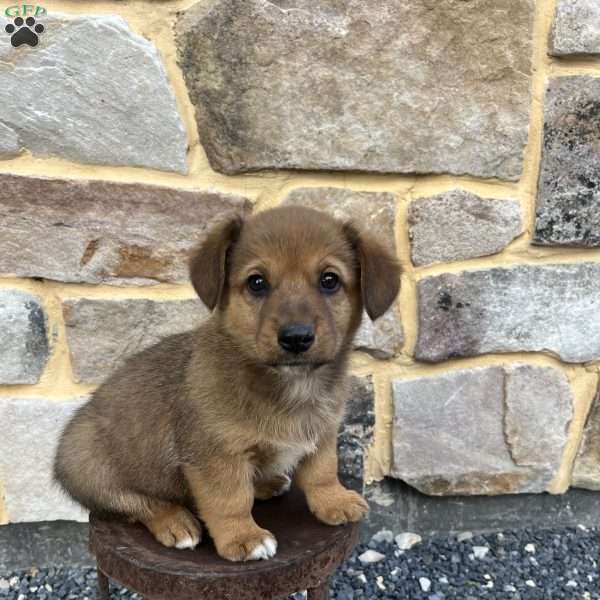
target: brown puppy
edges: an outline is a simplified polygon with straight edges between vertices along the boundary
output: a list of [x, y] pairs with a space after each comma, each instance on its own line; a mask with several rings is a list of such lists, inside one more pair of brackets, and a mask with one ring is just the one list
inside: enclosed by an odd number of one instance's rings
[[253, 520], [251, 510], [255, 498], [268, 498], [288, 490], [291, 474], [306, 495], [308, 505], [317, 518], [331, 526], [361, 519], [369, 508], [360, 495], [341, 486], [337, 476], [336, 435], [343, 412], [348, 354], [364, 308], [372, 319], [386, 312], [398, 293], [400, 271], [396, 260], [376, 242], [321, 212], [289, 206], [264, 212], [244, 221], [236, 216], [213, 229], [191, 262], [191, 278], [198, 295], [214, 313], [195, 331], [170, 337], [131, 358], [95, 392], [91, 400], [79, 410], [62, 434], [55, 463], [55, 476], [69, 494], [89, 509], [118, 513], [145, 524], [161, 543], [180, 548], [194, 547], [202, 537], [197, 513], [207, 527], [221, 556], [234, 561], [273, 557], [277, 540]]

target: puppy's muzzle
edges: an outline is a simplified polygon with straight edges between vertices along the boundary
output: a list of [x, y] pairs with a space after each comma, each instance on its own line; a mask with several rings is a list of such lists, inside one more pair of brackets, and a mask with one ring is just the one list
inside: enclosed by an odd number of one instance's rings
[[299, 354], [307, 351], [312, 345], [315, 339], [314, 327], [310, 325], [298, 324], [293, 324], [282, 327], [278, 333], [278, 343], [283, 349], [294, 354]]

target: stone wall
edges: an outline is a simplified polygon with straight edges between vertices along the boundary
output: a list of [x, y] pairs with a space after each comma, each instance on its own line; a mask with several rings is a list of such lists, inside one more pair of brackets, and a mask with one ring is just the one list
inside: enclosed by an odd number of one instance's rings
[[186, 279], [186, 255], [213, 222], [232, 209], [249, 213], [282, 204], [307, 204], [358, 221], [397, 251], [403, 265], [402, 290], [396, 306], [380, 322], [363, 324], [353, 354], [354, 391], [340, 443], [342, 469], [354, 487], [365, 487], [373, 503], [392, 504], [379, 480], [397, 478], [430, 495], [565, 492], [571, 485], [600, 490], [600, 8], [596, 0], [381, 0], [374, 4], [357, 0], [187, 0], [106, 2], [59, 0], [44, 3], [38, 46], [13, 46], [3, 27], [15, 18], [4, 16], [0, 50], [0, 342], [0, 523], [84, 517], [50, 483], [50, 467], [57, 436], [68, 416], [124, 357], [167, 334], [187, 329], [207, 315]]

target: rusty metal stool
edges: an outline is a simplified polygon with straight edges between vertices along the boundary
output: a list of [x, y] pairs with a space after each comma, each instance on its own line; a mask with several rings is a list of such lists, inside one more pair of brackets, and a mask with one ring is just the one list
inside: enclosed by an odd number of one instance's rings
[[324, 600], [329, 598], [329, 581], [333, 572], [350, 553], [358, 541], [358, 525], [354, 524], [336, 527], [329, 527], [318, 522], [309, 512], [302, 494], [295, 490], [283, 496], [255, 504], [253, 514], [258, 524], [270, 530], [278, 539], [278, 550], [275, 557], [267, 561], [252, 561], [244, 563], [232, 563], [218, 557], [210, 540], [206, 539], [194, 550], [180, 550], [167, 548], [159, 544], [144, 526], [115, 520], [104, 520], [95, 515], [90, 515], [90, 549], [96, 557], [100, 600], [109, 600], [109, 578], [153, 600], [272, 600], [285, 597], [301, 590], [308, 590], [308, 600]]

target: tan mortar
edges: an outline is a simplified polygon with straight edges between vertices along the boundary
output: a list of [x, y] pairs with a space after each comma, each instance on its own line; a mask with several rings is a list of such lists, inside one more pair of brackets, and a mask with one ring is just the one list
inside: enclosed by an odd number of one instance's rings
[[[389, 472], [392, 460], [392, 425], [393, 411], [390, 383], [395, 378], [440, 374], [457, 369], [524, 362], [560, 368], [570, 380], [575, 398], [574, 414], [561, 468], [552, 485], [552, 492], [561, 493], [568, 487], [572, 465], [582, 434], [582, 430], [600, 374], [600, 361], [586, 365], [566, 365], [554, 357], [535, 353], [496, 354], [429, 365], [415, 362], [413, 357], [417, 334], [417, 283], [421, 278], [446, 272], [514, 265], [600, 261], [600, 250], [548, 248], [529, 246], [533, 230], [543, 123], [543, 102], [546, 82], [549, 77], [580, 74], [600, 76], [600, 59], [554, 59], [547, 56], [547, 41], [557, 0], [537, 0], [534, 34], [532, 105], [529, 142], [525, 154], [523, 175], [519, 183], [446, 175], [412, 176], [347, 173], [274, 171], [246, 175], [226, 176], [213, 171], [199, 142], [194, 113], [176, 57], [173, 27], [178, 12], [194, 4], [194, 0], [175, 0], [163, 2], [132, 0], [126, 3], [111, 1], [49, 0], [42, 3], [49, 11], [70, 14], [114, 14], [122, 16], [135, 32], [152, 41], [160, 52], [188, 135], [188, 176], [147, 169], [76, 164], [65, 160], [36, 158], [28, 154], [9, 160], [0, 161], [0, 172], [32, 176], [138, 182], [189, 189], [212, 189], [246, 196], [255, 203], [255, 210], [263, 210], [279, 204], [290, 190], [299, 187], [338, 187], [361, 191], [392, 192], [397, 198], [396, 241], [404, 271], [398, 309], [401, 315], [406, 339], [402, 354], [393, 360], [379, 361], [357, 351], [352, 358], [352, 373], [361, 376], [372, 375], [374, 384], [376, 417], [375, 440], [366, 460], [366, 479], [379, 479]], [[481, 196], [499, 199], [516, 198], [521, 203], [525, 217], [524, 232], [502, 252], [493, 256], [414, 269], [411, 262], [407, 223], [407, 208], [411, 199], [443, 192], [458, 186]], [[147, 287], [116, 287], [104, 285], [70, 284], [5, 277], [0, 279], [0, 287], [18, 288], [40, 297], [47, 314], [53, 352], [39, 384], [0, 386], [0, 396], [43, 396], [59, 401], [92, 392], [94, 386], [77, 384], [73, 380], [61, 303], [65, 298], [147, 298], [157, 300], [174, 300], [193, 297], [192, 288], [186, 285], [159, 285]], [[0, 524], [8, 521], [0, 481]]]

